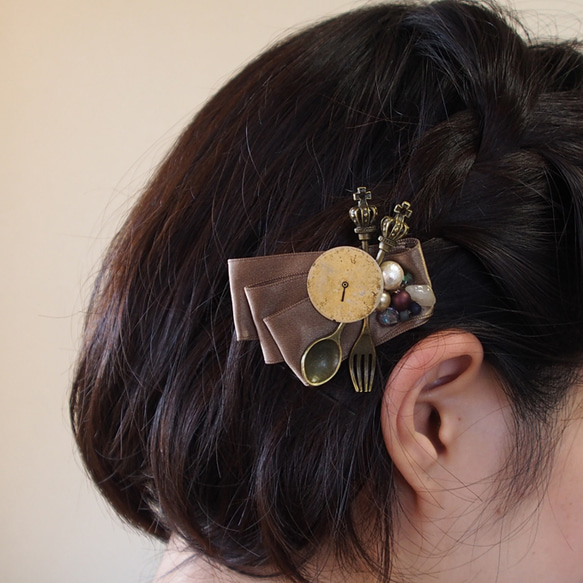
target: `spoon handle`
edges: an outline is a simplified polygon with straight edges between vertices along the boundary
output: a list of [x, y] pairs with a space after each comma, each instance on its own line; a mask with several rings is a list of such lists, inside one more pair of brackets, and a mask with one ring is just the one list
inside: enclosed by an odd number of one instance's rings
[[338, 326], [334, 332], [328, 337], [339, 345], [340, 355], [340, 360], [342, 360], [342, 349], [340, 343], [340, 338], [343, 330], [346, 324], [347, 323], [341, 322]]

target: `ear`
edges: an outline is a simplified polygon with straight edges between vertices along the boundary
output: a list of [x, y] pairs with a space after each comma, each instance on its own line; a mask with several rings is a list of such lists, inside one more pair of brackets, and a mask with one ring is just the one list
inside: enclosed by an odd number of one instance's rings
[[483, 346], [473, 334], [460, 331], [446, 331], [431, 335], [413, 347], [398, 363], [386, 384], [381, 413], [381, 423], [385, 444], [389, 454], [417, 504], [424, 504], [442, 509], [452, 502], [458, 504], [464, 497], [463, 489], [471, 485], [471, 497], [480, 496], [478, 483], [486, 484], [500, 468], [505, 459], [505, 440], [509, 430], [507, 402], [503, 391], [490, 366], [484, 362]]

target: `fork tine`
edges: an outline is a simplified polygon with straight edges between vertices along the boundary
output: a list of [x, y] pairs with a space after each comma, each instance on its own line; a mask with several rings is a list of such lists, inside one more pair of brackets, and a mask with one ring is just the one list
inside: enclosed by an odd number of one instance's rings
[[364, 388], [363, 379], [363, 356], [361, 353], [357, 354], [357, 380], [358, 388], [359, 392], [363, 392], [363, 386]]
[[367, 355], [364, 355], [363, 361], [364, 371], [364, 377], [363, 388], [364, 392], [369, 392], [369, 359]]
[[368, 360], [368, 362], [370, 366], [369, 371], [368, 382], [366, 392], [371, 392], [374, 378], [375, 374], [375, 354], [370, 354]]
[[367, 319], [364, 319], [360, 335], [351, 350], [349, 360], [350, 373], [353, 386], [356, 392], [371, 392], [375, 372], [376, 360], [376, 353]]
[[355, 389], [358, 392], [362, 392], [362, 378], [361, 359], [361, 355], [359, 352], [355, 352], [355, 367], [354, 365], [356, 384]]
[[357, 383], [357, 382], [355, 374], [355, 356], [354, 348], [353, 348], [350, 353], [349, 358], [349, 366], [350, 374], [353, 386], [356, 392], [357, 390], [358, 392]]

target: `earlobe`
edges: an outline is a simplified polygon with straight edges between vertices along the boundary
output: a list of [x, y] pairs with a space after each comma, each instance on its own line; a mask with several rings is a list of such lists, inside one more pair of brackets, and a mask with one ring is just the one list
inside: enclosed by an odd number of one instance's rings
[[[393, 462], [419, 501], [429, 501], [435, 505], [446, 490], [455, 487], [453, 476], [474, 481], [476, 476], [468, 474], [467, 469], [478, 468], [475, 462], [469, 464], [468, 457], [473, 451], [467, 447], [475, 444], [476, 432], [485, 429], [478, 423], [474, 429], [467, 431], [478, 420], [503, 409], [501, 405], [501, 390], [483, 359], [483, 347], [473, 334], [460, 331], [446, 331], [432, 335], [415, 345], [398, 363], [386, 384], [381, 419], [384, 441]], [[486, 452], [475, 452], [478, 457]]]

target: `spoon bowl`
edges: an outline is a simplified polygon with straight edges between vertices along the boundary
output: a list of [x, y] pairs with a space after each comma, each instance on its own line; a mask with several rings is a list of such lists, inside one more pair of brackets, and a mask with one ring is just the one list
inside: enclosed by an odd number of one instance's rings
[[302, 355], [301, 364], [302, 375], [307, 383], [312, 386], [318, 386], [323, 384], [330, 380], [337, 372], [340, 366], [342, 359], [342, 348], [340, 343], [340, 339], [345, 323], [340, 323], [334, 332], [327, 336], [318, 339], [308, 346]]

